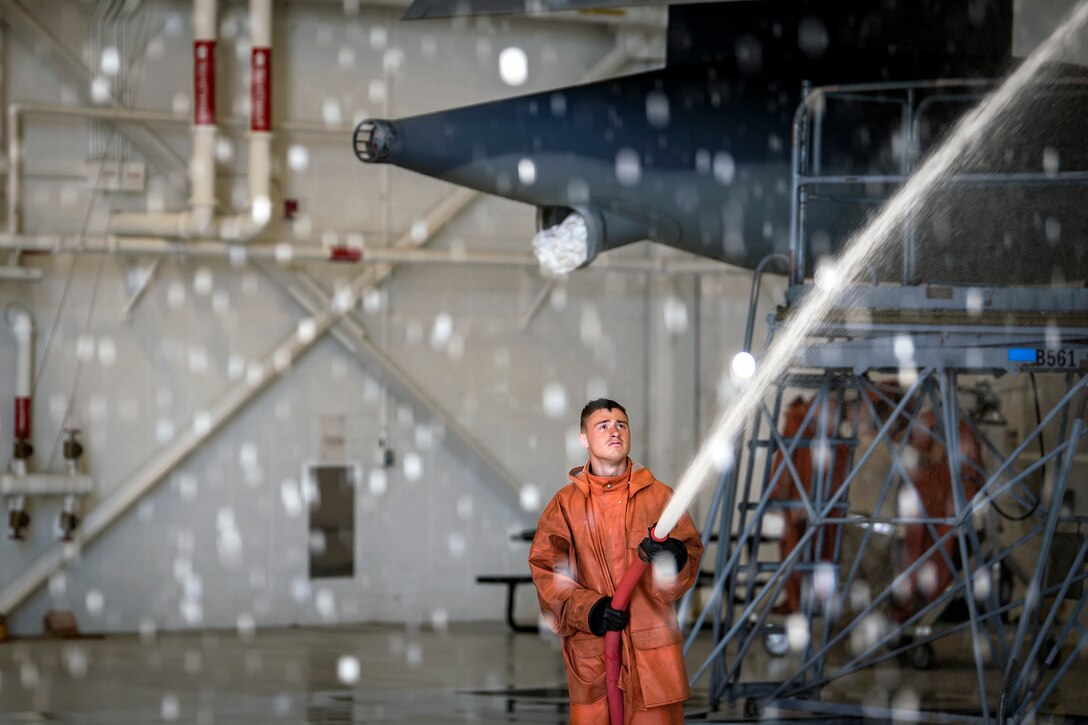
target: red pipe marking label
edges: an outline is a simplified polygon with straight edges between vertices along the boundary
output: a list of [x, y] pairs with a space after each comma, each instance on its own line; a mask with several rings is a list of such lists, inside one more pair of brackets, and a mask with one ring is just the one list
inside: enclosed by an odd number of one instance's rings
[[271, 109], [271, 48], [253, 48], [251, 55], [251, 130], [257, 132], [268, 132], [272, 130]]
[[329, 260], [336, 262], [359, 262], [362, 258], [362, 249], [357, 247], [338, 246], [329, 248]]
[[210, 40], [194, 41], [194, 124], [199, 125], [216, 125], [215, 91], [215, 40]]
[[28, 440], [29, 439], [31, 426], [30, 421], [31, 409], [29, 397], [16, 397], [14, 411], [14, 438]]

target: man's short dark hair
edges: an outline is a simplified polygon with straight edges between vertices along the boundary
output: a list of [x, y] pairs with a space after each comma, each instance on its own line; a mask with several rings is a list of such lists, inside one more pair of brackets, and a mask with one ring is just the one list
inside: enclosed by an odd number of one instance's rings
[[586, 423], [587, 419], [595, 412], [599, 410], [609, 410], [618, 409], [627, 417], [627, 411], [623, 406], [614, 400], [604, 398], [600, 398], [588, 402], [582, 410], [580, 420], [580, 429], [585, 432]]

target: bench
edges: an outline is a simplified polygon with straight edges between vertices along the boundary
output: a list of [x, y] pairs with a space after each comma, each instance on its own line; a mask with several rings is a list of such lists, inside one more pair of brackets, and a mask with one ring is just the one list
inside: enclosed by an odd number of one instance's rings
[[507, 586], [506, 605], [506, 620], [513, 633], [534, 633], [538, 631], [537, 624], [529, 625], [518, 624], [514, 616], [516, 590], [519, 585], [526, 584], [532, 584], [532, 577], [528, 575], [483, 575], [475, 577], [478, 584], [503, 584]]

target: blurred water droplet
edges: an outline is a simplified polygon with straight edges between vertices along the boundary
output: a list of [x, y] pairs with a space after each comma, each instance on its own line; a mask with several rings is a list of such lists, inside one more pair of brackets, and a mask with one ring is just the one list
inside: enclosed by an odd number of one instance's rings
[[338, 99], [332, 97], [328, 97], [323, 101], [322, 108], [322, 117], [326, 125], [331, 127], [341, 125], [343, 118], [342, 109]]
[[638, 152], [630, 148], [622, 148], [617, 151], [615, 162], [615, 173], [617, 181], [624, 186], [633, 186], [639, 182], [641, 175], [641, 162]]
[[471, 496], [467, 494], [463, 494], [458, 497], [456, 505], [457, 516], [463, 520], [471, 520], [473, 513], [473, 500]]
[[423, 474], [423, 465], [421, 457], [417, 453], [409, 452], [404, 456], [403, 467], [403, 472], [406, 479], [414, 482], [420, 480]]
[[645, 108], [647, 121], [652, 127], [660, 129], [668, 125], [670, 118], [670, 109], [669, 100], [665, 93], [658, 90], [649, 92], [646, 97]]
[[748, 380], [753, 376], [756, 369], [757, 363], [753, 355], [749, 352], [741, 351], [734, 356], [731, 361], [730, 368], [732, 375], [738, 380]]
[[386, 472], [382, 469], [375, 468], [370, 471], [368, 475], [368, 489], [371, 494], [375, 496], [379, 496], [385, 493], [387, 489], [387, 477]]
[[104, 596], [101, 591], [94, 589], [86, 591], [85, 599], [85, 603], [88, 613], [96, 617], [102, 614], [104, 607]]
[[439, 608], [434, 610], [431, 614], [431, 621], [433, 629], [438, 632], [444, 632], [448, 630], [449, 618], [448, 613], [443, 609]]
[[92, 79], [90, 92], [92, 101], [97, 104], [105, 104], [111, 99], [111, 83], [107, 78], [99, 76]]
[[351, 70], [355, 65], [355, 49], [348, 45], [342, 45], [339, 49], [337, 59], [339, 67], [343, 70]]
[[523, 509], [527, 511], [540, 511], [541, 495], [539, 488], [535, 484], [527, 483], [521, 487], [520, 496], [520, 504]]
[[335, 597], [329, 589], [325, 588], [321, 588], [316, 593], [314, 600], [315, 606], [320, 616], [326, 621], [334, 621], [336, 618], [336, 604]]
[[688, 327], [688, 313], [686, 305], [676, 296], [670, 295], [663, 301], [663, 313], [665, 330], [670, 334], [676, 335], [685, 332]]
[[712, 165], [713, 174], [717, 182], [723, 185], [728, 185], [732, 183], [735, 177], [736, 167], [734, 159], [728, 152], [720, 151], [714, 154]]
[[289, 147], [287, 156], [289, 168], [293, 171], [300, 172], [307, 170], [309, 163], [309, 153], [307, 147], [300, 144], [293, 144]]
[[1046, 175], [1051, 176], [1057, 175], [1060, 171], [1060, 151], [1051, 147], [1045, 147], [1043, 154], [1043, 168]]
[[466, 541], [462, 533], [457, 532], [449, 534], [447, 544], [450, 555], [455, 558], [458, 558], [464, 555], [467, 547]]
[[536, 179], [536, 167], [533, 161], [527, 158], [522, 158], [518, 163], [517, 168], [518, 178], [521, 184], [529, 186], [535, 183]]
[[256, 627], [255, 619], [253, 615], [246, 612], [239, 614], [236, 620], [236, 627], [240, 638], [246, 641], [250, 641], [255, 637]]
[[167, 721], [173, 721], [178, 719], [180, 715], [180, 705], [178, 697], [172, 694], [167, 694], [162, 697], [160, 711], [162, 720]]
[[1045, 224], [1045, 233], [1047, 241], [1053, 245], [1057, 244], [1061, 239], [1061, 232], [1062, 226], [1060, 221], [1054, 217], [1047, 217]]
[[795, 652], [800, 652], [807, 646], [810, 640], [810, 634], [809, 625], [806, 617], [800, 614], [791, 614], [786, 619], [786, 634], [790, 649]]
[[528, 60], [524, 51], [517, 47], [509, 47], [501, 51], [499, 57], [499, 70], [500, 76], [504, 83], [511, 86], [520, 86], [526, 82], [528, 74]]
[[81, 647], [75, 646], [70, 646], [65, 648], [64, 653], [64, 661], [67, 668], [72, 677], [76, 679], [81, 679], [86, 675], [88, 668], [88, 658], [86, 653]]
[[299, 516], [302, 512], [303, 504], [297, 482], [292, 479], [286, 479], [281, 484], [281, 500], [287, 515], [291, 517]]
[[555, 419], [562, 417], [567, 412], [568, 402], [567, 393], [564, 387], [558, 382], [550, 382], [545, 385], [542, 392], [542, 397], [544, 412], [549, 417]]
[[825, 53], [829, 44], [829, 35], [827, 29], [822, 20], [812, 17], [801, 19], [798, 28], [798, 45], [804, 54], [810, 58], [821, 58]]
[[431, 338], [431, 345], [434, 349], [439, 350], [447, 346], [453, 331], [453, 325], [451, 316], [444, 312], [438, 314], [435, 319], [432, 329]]
[[357, 682], [359, 678], [361, 670], [359, 660], [353, 656], [347, 655], [343, 655], [338, 659], [337, 666], [337, 677], [339, 681], [345, 684], [353, 684]]

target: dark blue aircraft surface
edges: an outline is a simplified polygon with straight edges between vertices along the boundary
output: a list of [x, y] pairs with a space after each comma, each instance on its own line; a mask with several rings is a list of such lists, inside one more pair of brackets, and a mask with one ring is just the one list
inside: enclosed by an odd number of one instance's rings
[[[791, 140], [796, 112], [806, 87], [946, 78], [1000, 78], [1012, 68], [1013, 0], [739, 0], [731, 2], [670, 5], [666, 67], [659, 70], [397, 120], [367, 120], [356, 129], [355, 149], [362, 162], [390, 164], [538, 207], [541, 228], [555, 226], [573, 213], [582, 219], [588, 236], [587, 262], [600, 252], [644, 238], [749, 269], [770, 253], [788, 251], [791, 201]], [[1035, 187], [982, 184], [947, 195], [947, 205], [928, 214], [915, 233], [925, 252], [916, 269], [919, 280], [959, 283], [1038, 284], [1083, 280], [1088, 274], [1088, 222], [1079, 186]], [[1042, 173], [1049, 159], [1059, 158], [1061, 170], [1088, 169], [1083, 119], [1088, 106], [1084, 92], [1062, 92], [1047, 98], [1045, 112], [986, 141], [988, 150], [969, 172]], [[840, 174], [900, 175], [901, 106], [846, 100], [826, 109], [823, 168]], [[834, 252], [873, 208], [897, 187], [894, 179], [876, 187], [870, 183], [823, 205], [812, 203], [804, 222], [809, 257]], [[414, 18], [640, 4], [590, 0], [462, 0], [416, 0], [405, 17]], [[922, 156], [967, 106], [960, 102], [932, 114], [914, 140]], [[903, 263], [892, 258], [878, 274], [897, 280]], [[1017, 264], [978, 264], [1000, 252]], [[1078, 78], [1081, 69], [1062, 66], [1053, 73]], [[821, 198], [820, 187], [807, 190], [813, 199]]]

